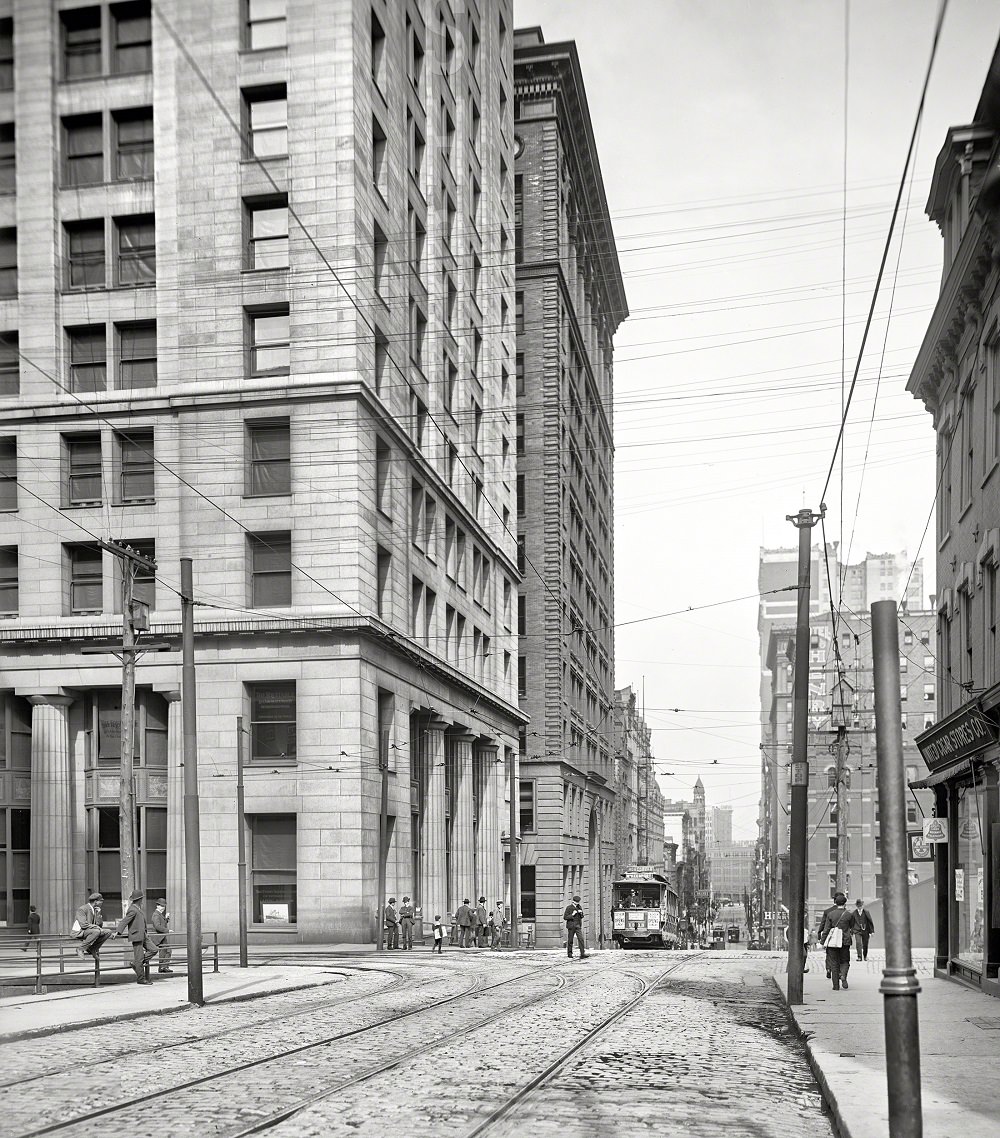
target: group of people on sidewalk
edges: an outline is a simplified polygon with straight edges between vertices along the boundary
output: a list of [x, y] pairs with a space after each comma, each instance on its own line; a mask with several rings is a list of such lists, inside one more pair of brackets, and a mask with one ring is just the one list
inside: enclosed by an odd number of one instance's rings
[[157, 899], [154, 911], [148, 921], [142, 908], [143, 891], [135, 890], [130, 894], [128, 908], [114, 929], [104, 926], [102, 893], [94, 892], [76, 911], [72, 934], [79, 942], [77, 949], [77, 955], [96, 957], [107, 940], [126, 935], [132, 947], [132, 966], [139, 984], [149, 983], [145, 975], [146, 965], [154, 956], [158, 956], [158, 973], [171, 975], [173, 971], [169, 966], [173, 951], [167, 942], [170, 918], [165, 897]]
[[858, 961], [867, 960], [870, 935], [874, 932], [874, 923], [861, 898], [857, 900], [854, 909], [847, 909], [847, 896], [838, 891], [834, 896], [834, 904], [824, 911], [818, 930], [819, 943], [826, 949], [826, 976], [832, 980], [833, 991], [849, 988], [848, 977], [851, 961], [852, 947], [856, 952]]
[[[478, 947], [495, 949], [500, 947], [505, 920], [501, 903], [488, 912], [486, 897], [481, 896], [473, 907], [467, 897], [457, 909], [452, 920], [458, 946], [464, 948]], [[416, 918], [416, 912], [409, 896], [405, 896], [397, 911], [395, 897], [389, 897], [383, 914], [386, 949], [410, 950], [413, 946], [413, 928]], [[432, 951], [442, 952], [445, 933], [441, 915], [434, 915]]]

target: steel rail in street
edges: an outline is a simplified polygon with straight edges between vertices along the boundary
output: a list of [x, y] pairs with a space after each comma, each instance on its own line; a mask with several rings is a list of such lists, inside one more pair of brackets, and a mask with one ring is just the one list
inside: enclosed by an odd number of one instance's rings
[[[540, 969], [535, 968], [492, 984], [482, 985], [478, 976], [460, 992], [429, 1004], [390, 1015], [369, 1024], [337, 1033], [324, 1038], [228, 1067], [224, 1070], [188, 1080], [178, 1084], [115, 1102], [108, 1106], [88, 1111], [86, 1122], [118, 1114], [193, 1088], [216, 1082], [266, 1064], [288, 1058], [379, 1029], [414, 1016], [434, 1011], [470, 996], [500, 988], [529, 976], [534, 978], [554, 970], [558, 965]], [[420, 1052], [411, 1052], [408, 1056], [394, 1060], [377, 1071], [352, 1079], [298, 1104], [249, 1129], [239, 1131], [228, 1138], [237, 1138], [270, 1127], [320, 1099], [399, 1064]], [[17, 1138], [34, 1138], [67, 1130], [80, 1125], [81, 1119], [78, 1113], [71, 1118], [63, 1119], [20, 1134]], [[495, 1015], [477, 1023], [471, 1030], [477, 1030], [499, 1016]], [[200, 1040], [188, 1040], [186, 1044], [197, 1044]]]

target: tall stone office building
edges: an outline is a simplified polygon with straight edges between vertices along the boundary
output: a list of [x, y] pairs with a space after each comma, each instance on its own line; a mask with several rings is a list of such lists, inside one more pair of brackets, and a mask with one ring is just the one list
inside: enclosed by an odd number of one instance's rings
[[0, 917], [15, 926], [36, 903], [46, 932], [68, 928], [78, 899], [100, 888], [113, 915], [120, 901], [119, 836], [121, 570], [102, 539], [123, 540], [158, 563], [136, 583], [151, 612], [150, 635], [170, 649], [139, 660], [135, 760], [140, 882], [153, 898], [165, 890], [178, 927], [183, 927], [179, 558], [192, 558], [195, 578], [203, 925], [232, 939], [237, 928], [237, 717], [243, 717], [251, 931], [254, 935], [356, 941], [373, 938], [377, 924], [381, 767], [388, 767], [388, 892], [413, 896], [427, 923], [480, 891], [494, 901], [504, 896], [505, 768], [514, 766], [521, 716], [516, 707], [515, 393], [512, 22], [509, 0], [173, 0], [122, 2], [0, 0], [0, 509], [0, 620], [0, 803], [6, 847]]
[[522, 912], [526, 921], [534, 920], [538, 944], [555, 945], [565, 935], [560, 916], [567, 895], [582, 895], [589, 939], [598, 942], [609, 932], [609, 884], [615, 859], [613, 803], [613, 445], [612, 441], [613, 335], [628, 311], [579, 61], [573, 42], [546, 44], [539, 28], [518, 30], [514, 45], [516, 138], [515, 193], [517, 268], [517, 505], [522, 581], [518, 598], [520, 702], [531, 724], [522, 739], [520, 798]]

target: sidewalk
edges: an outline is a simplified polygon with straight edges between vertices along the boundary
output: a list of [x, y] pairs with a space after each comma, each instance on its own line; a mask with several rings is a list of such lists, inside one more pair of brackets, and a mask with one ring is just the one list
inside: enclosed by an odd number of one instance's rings
[[[98, 988], [69, 988], [38, 995], [30, 993], [0, 999], [0, 1044], [26, 1035], [45, 1034], [72, 1028], [83, 1023], [98, 1024], [175, 1011], [188, 1007], [186, 974], [181, 971], [172, 976], [159, 976], [154, 972], [152, 985], [140, 986], [134, 983], [114, 984]], [[332, 960], [325, 967], [318, 961], [309, 966], [252, 966], [246, 971], [227, 962], [221, 965], [218, 974], [206, 969], [203, 975], [203, 991], [207, 1004], [218, 1004], [287, 991], [339, 982], [343, 976], [336, 972], [336, 962]]]
[[[1000, 1001], [950, 981], [933, 978], [931, 952], [915, 950], [914, 960], [921, 989], [917, 999], [920, 1028], [922, 1102], [925, 1138], [995, 1138], [1000, 1130]], [[849, 976], [850, 990], [835, 992], [826, 978], [822, 952], [810, 952], [810, 972], [804, 976], [804, 1004], [789, 1009], [805, 1041], [813, 1068], [843, 1138], [884, 1138], [888, 1133], [888, 1119], [882, 995], [879, 990], [885, 954], [880, 951], [862, 963], [852, 960]], [[786, 993], [787, 977], [782, 973], [775, 977], [782, 994]]]

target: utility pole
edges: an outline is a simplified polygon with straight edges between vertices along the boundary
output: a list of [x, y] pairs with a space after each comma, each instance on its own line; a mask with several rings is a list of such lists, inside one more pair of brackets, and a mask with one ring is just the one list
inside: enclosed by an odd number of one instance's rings
[[389, 842], [388, 836], [388, 747], [384, 745], [380, 730], [379, 736], [378, 761], [381, 782], [380, 799], [379, 842], [377, 878], [377, 927], [376, 944], [378, 953], [385, 950], [385, 926], [384, 913], [386, 905], [386, 866]]
[[186, 880], [188, 1001], [193, 1004], [203, 1005], [201, 883], [196, 684], [194, 657], [192, 559], [182, 557], [180, 561], [181, 575], [182, 644], [182, 711], [183, 733], [185, 871]]
[[880, 989], [884, 997], [884, 1021], [890, 1138], [922, 1138], [922, 1124], [919, 1030], [917, 997], [920, 990], [911, 956], [909, 889], [907, 876], [906, 789], [902, 740], [897, 611], [894, 600], [882, 600], [871, 605], [873, 647], [877, 772], [881, 823], [886, 957]]
[[248, 945], [247, 940], [248, 928], [245, 825], [244, 774], [244, 751], [243, 716], [238, 716], [237, 721], [237, 780], [236, 787], [238, 854], [238, 907], [240, 968], [248, 968]]
[[825, 506], [821, 505], [819, 515], [806, 508], [785, 517], [799, 530], [797, 611], [793, 687], [793, 753], [790, 782], [791, 791], [790, 820], [788, 960], [787, 999], [789, 1004], [801, 1004], [803, 1000], [803, 972], [805, 963], [803, 938], [805, 921], [806, 867], [808, 855], [807, 822], [809, 773], [808, 752], [809, 654], [810, 635], [809, 624], [811, 557], [811, 531], [825, 513]]
[[122, 576], [122, 610], [123, 622], [121, 656], [122, 666], [122, 689], [120, 731], [120, 783], [119, 816], [120, 871], [122, 887], [122, 910], [124, 914], [130, 894], [137, 886], [137, 870], [138, 864], [134, 764], [135, 724], [135, 672], [137, 648], [137, 632], [149, 630], [148, 605], [134, 599], [134, 583], [139, 567], [155, 573], [156, 563], [125, 544], [112, 541], [100, 541], [101, 546], [115, 555], [120, 564]]
[[848, 854], [848, 781], [849, 775], [846, 763], [848, 748], [846, 726], [838, 726], [837, 737], [835, 744], [836, 760], [836, 807], [837, 813], [836, 832], [837, 844], [835, 870], [836, 888], [847, 893]]
[[510, 747], [509, 788], [510, 885], [510, 923], [511, 949], [519, 948], [519, 858], [517, 840], [519, 800], [516, 760], [515, 751]]

